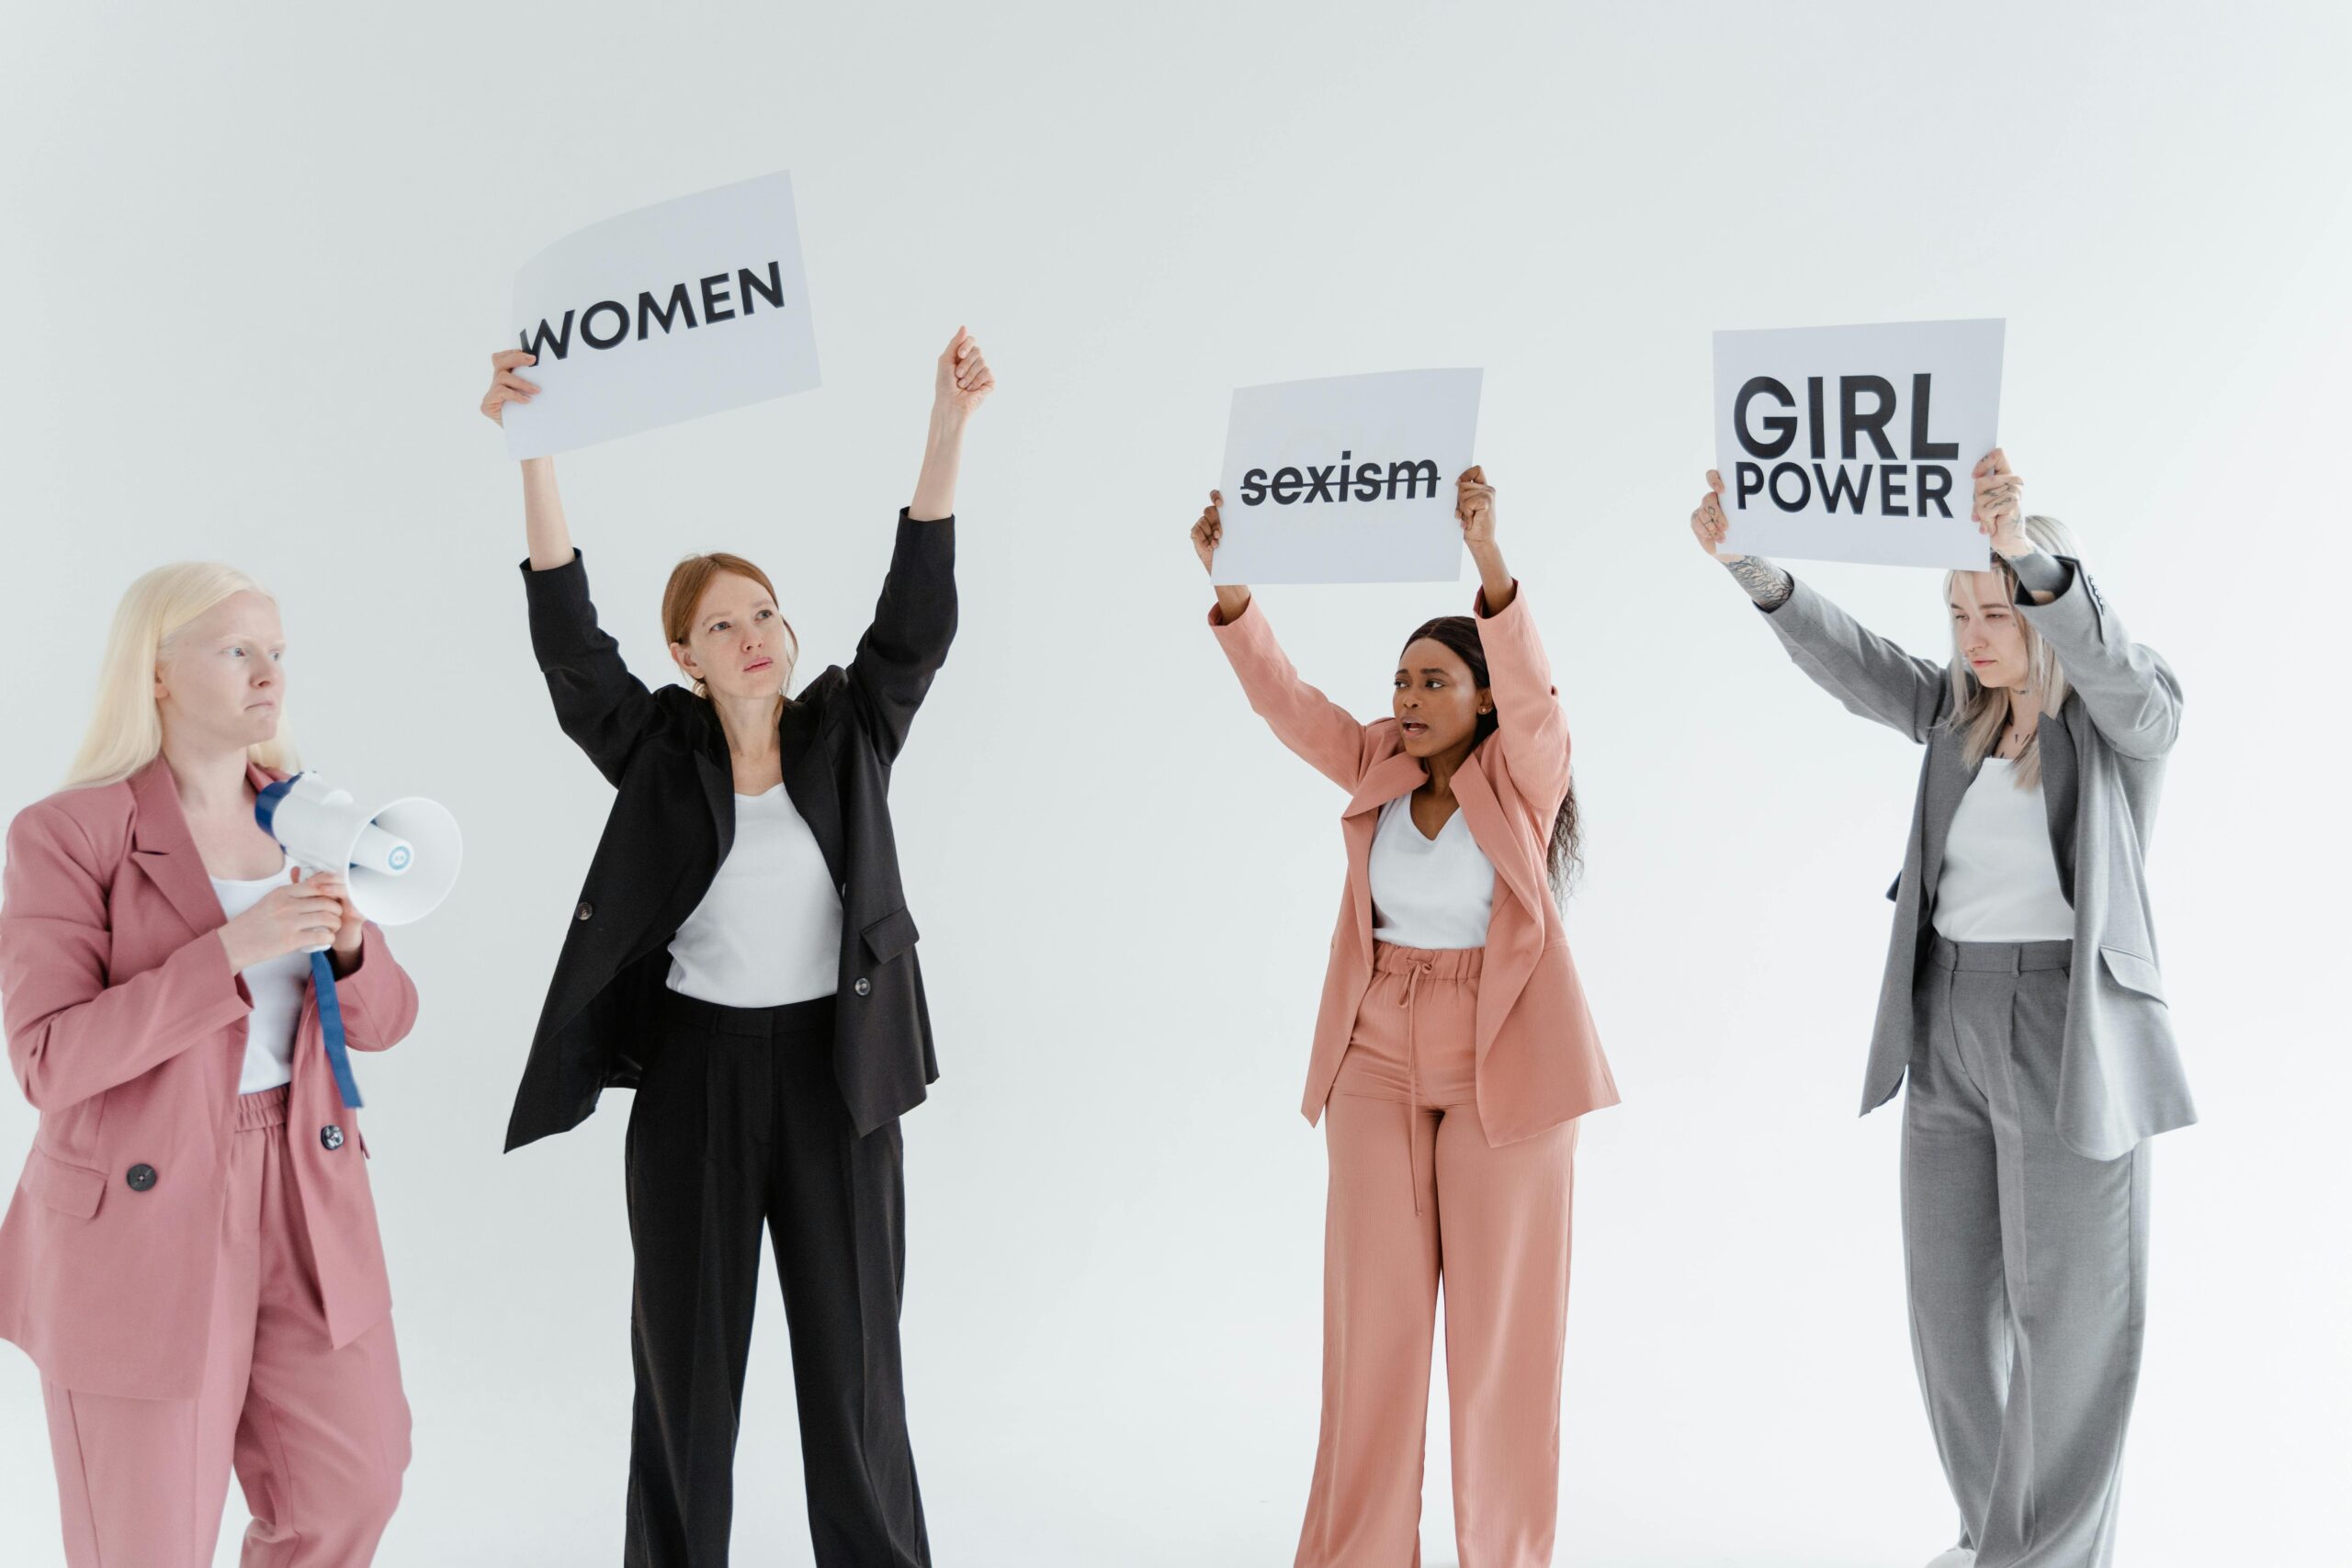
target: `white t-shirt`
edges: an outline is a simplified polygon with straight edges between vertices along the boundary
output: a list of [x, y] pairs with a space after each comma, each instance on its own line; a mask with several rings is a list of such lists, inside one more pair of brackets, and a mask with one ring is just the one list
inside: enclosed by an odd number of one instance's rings
[[1988, 755], [1962, 799], [1951, 823], [1938, 879], [1932, 921], [1937, 933], [1954, 942], [2016, 942], [2070, 940], [2074, 934], [2073, 910], [2062, 889], [2051, 838], [2045, 795], [2039, 783], [2030, 789], [2017, 787], [2015, 761]]
[[669, 988], [705, 1001], [738, 1008], [772, 1007], [836, 993], [843, 920], [840, 895], [812, 832], [780, 783], [759, 795], [736, 795], [733, 841], [709, 888], [670, 942]]
[[[239, 1084], [239, 1094], [250, 1094], [288, 1083], [295, 1035], [311, 975], [311, 954], [300, 950], [262, 961], [240, 971], [252, 999], [245, 1052]], [[253, 880], [209, 878], [225, 914], [232, 919], [252, 908], [274, 889], [291, 883], [290, 863], [273, 875]]]
[[1470, 832], [1464, 814], [1457, 807], [1433, 840], [1425, 836], [1412, 819], [1409, 794], [1391, 800], [1382, 809], [1368, 863], [1376, 940], [1425, 950], [1484, 948], [1491, 918], [1495, 869]]

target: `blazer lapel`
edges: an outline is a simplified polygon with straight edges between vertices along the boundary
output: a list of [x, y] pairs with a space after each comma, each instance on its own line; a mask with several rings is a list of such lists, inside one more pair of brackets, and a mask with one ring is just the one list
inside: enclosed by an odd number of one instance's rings
[[786, 705], [779, 721], [779, 741], [784, 784], [795, 808], [809, 827], [837, 887], [847, 886], [845, 834], [839, 795], [820, 739], [819, 716], [811, 704], [801, 702]]
[[696, 734], [694, 756], [696, 778], [714, 827], [717, 852], [713, 868], [724, 862], [731, 847], [734, 818], [732, 771], [722, 728], [706, 702]]
[[195, 932], [200, 935], [223, 926], [227, 919], [187, 827], [168, 767], [160, 755], [130, 778], [134, 812], [131, 859]]
[[1342, 814], [1342, 828], [1348, 850], [1348, 885], [1362, 957], [1369, 966], [1374, 950], [1372, 902], [1369, 883], [1369, 855], [1376, 831], [1379, 810], [1390, 801], [1412, 792], [1426, 779], [1426, 771], [1419, 761], [1399, 750], [1379, 759], [1363, 774]]
[[2075, 720], [2089, 721], [2078, 697], [2071, 697], [2061, 715], [2042, 714], [2038, 725], [2037, 739], [2041, 781], [2052, 852], [2063, 891], [2071, 905], [2075, 900], [2075, 837], [2080, 794], [2080, 754], [2073, 731]]
[[1925, 767], [1921, 819], [1924, 840], [1922, 845], [1921, 912], [1933, 908], [1932, 901], [1951, 824], [1977, 770], [1966, 762], [1964, 737], [1960, 730], [1939, 727], [1931, 733]]
[[1514, 837], [1498, 795], [1480, 767], [1477, 753], [1474, 751], [1455, 774], [1452, 784], [1475, 840], [1478, 841], [1510, 893], [1535, 917], [1536, 929], [1543, 930], [1541, 894], [1529, 881], [1529, 868], [1522, 855], [1515, 852]]

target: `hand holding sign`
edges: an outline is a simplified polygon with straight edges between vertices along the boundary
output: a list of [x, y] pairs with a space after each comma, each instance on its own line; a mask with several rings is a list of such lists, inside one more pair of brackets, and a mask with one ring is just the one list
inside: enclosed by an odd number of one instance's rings
[[518, 374], [521, 369], [535, 364], [535, 356], [523, 350], [505, 350], [493, 354], [492, 383], [481, 404], [481, 412], [503, 427], [504, 405], [509, 402], [526, 403], [542, 389]]
[[2020, 498], [2023, 479], [2011, 469], [2002, 449], [1996, 447], [1977, 463], [1974, 471], [1975, 498], [1973, 516], [1996, 553], [2010, 558], [2033, 552], [2037, 547], [2023, 531]]

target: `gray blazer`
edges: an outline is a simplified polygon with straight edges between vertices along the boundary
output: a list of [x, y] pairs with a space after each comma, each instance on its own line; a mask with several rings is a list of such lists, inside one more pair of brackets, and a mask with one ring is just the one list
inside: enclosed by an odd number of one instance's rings
[[[2074, 908], [2075, 933], [2058, 1098], [2059, 1131], [2076, 1152], [2102, 1161], [2128, 1154], [2142, 1139], [2196, 1121], [2164, 996], [2143, 868], [2166, 756], [2177, 736], [2182, 699], [2176, 677], [2162, 658], [2132, 641], [2079, 563], [2067, 558], [2069, 583], [2049, 604], [2019, 604], [2020, 612], [2054, 650], [2073, 689], [2057, 714], [2043, 714], [2037, 732], [2052, 847], [2062, 886]], [[1915, 656], [1866, 629], [1801, 581], [1767, 619], [1795, 663], [1851, 711], [1887, 725], [1927, 747], [1903, 873], [1889, 896], [1897, 904], [1862, 1098], [1864, 1114], [1894, 1096], [1927, 1026], [1914, 981], [1933, 935], [1930, 912], [1950, 826], [1975, 772], [1964, 761], [1962, 735], [1947, 722], [1953, 705], [1946, 664]]]

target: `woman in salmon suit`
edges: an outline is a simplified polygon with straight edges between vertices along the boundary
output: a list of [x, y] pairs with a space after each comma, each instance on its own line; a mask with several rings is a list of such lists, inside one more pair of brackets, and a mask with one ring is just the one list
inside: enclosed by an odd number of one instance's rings
[[40, 1114], [33, 1147], [0, 1232], [0, 1335], [27, 1349], [41, 1371], [71, 1568], [203, 1568], [211, 1563], [232, 1467], [253, 1514], [242, 1560], [250, 1568], [356, 1568], [369, 1562], [399, 1497], [411, 1439], [360, 1126], [334, 1085], [307, 950], [327, 944], [345, 1044], [377, 1051], [401, 1041], [415, 1017], [416, 993], [377, 928], [357, 916], [339, 876], [302, 876], [254, 817], [256, 795], [292, 761], [278, 728], [287, 676], [276, 603], [227, 567], [183, 563], [148, 572], [126, 594], [110, 635], [96, 716], [65, 789], [23, 809], [10, 824], [0, 915], [0, 998], [15, 1077]]
[[[1495, 544], [1495, 492], [1474, 466], [1459, 480], [1458, 519], [1482, 581], [1473, 616], [1439, 617], [1413, 632], [1397, 659], [1392, 716], [1365, 725], [1296, 676], [1247, 587], [1220, 584], [1209, 620], [1253, 707], [1285, 745], [1349, 794], [1341, 819], [1349, 868], [1311, 1055], [1303, 1111], [1324, 1124], [1329, 1161], [1322, 1433], [1296, 1568], [1408, 1568], [1418, 1562], [1420, 1484], [1437, 1292], [1444, 1289], [1460, 1568], [1542, 1568], [1552, 1560], [1559, 1462], [1559, 1413], [1577, 1117], [1618, 1100], [1571, 960], [1557, 899], [1576, 854], [1568, 735], [1531, 611]], [[1222, 537], [1221, 497], [1214, 492], [1192, 536], [1205, 568]]]

